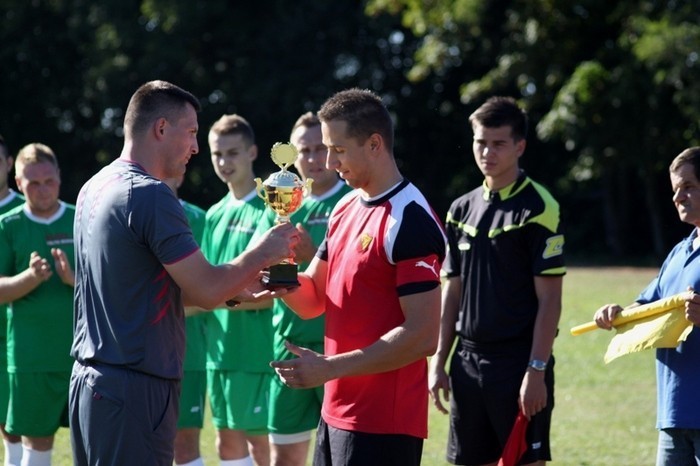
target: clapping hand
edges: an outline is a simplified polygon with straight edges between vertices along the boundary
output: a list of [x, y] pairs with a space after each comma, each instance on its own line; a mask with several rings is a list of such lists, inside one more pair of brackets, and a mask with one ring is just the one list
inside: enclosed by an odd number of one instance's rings
[[67, 256], [63, 250], [56, 248], [52, 248], [51, 253], [54, 259], [55, 263], [55, 268], [58, 275], [63, 283], [69, 286], [74, 286], [75, 282], [75, 277], [74, 272], [67, 257]]
[[35, 277], [38, 282], [42, 282], [47, 281], [51, 277], [53, 273], [50, 266], [49, 262], [45, 259], [40, 256], [37, 251], [33, 251], [30, 256], [29, 264], [29, 268], [31, 275]]

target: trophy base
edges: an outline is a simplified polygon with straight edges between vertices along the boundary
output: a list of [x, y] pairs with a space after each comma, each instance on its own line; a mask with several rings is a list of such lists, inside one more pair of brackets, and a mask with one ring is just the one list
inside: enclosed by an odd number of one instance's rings
[[261, 280], [266, 289], [271, 290], [284, 288], [289, 289], [295, 288], [300, 286], [297, 276], [297, 265], [295, 264], [282, 263], [271, 266], [263, 272], [263, 276]]

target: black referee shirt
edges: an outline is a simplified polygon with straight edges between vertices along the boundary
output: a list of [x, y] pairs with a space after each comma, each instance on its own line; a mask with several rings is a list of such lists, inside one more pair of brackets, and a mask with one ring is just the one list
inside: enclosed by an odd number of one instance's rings
[[442, 271], [449, 277], [461, 277], [462, 291], [457, 328], [458, 335], [483, 351], [498, 350], [502, 343], [530, 345], [538, 306], [533, 277], [564, 275], [566, 271], [563, 256], [564, 237], [561, 231], [559, 205], [547, 190], [521, 172], [514, 183], [498, 191], [491, 191], [484, 185], [454, 200], [449, 210], [446, 223], [449, 250]]

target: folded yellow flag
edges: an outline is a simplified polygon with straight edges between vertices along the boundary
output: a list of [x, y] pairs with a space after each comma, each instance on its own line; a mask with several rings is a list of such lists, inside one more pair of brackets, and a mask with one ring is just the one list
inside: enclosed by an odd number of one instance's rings
[[610, 342], [604, 358], [606, 364], [621, 356], [651, 348], [675, 348], [686, 339], [694, 325], [686, 319], [684, 306], [680, 306], [661, 313], [627, 323], [615, 328], [617, 333]]
[[[685, 302], [688, 297], [688, 292], [684, 292], [654, 302], [621, 311], [612, 322], [617, 333], [610, 342], [603, 360], [607, 363], [623, 355], [651, 348], [676, 348], [680, 342], [685, 340], [692, 329], [693, 324], [685, 319]], [[594, 321], [570, 329], [573, 336], [598, 328]]]

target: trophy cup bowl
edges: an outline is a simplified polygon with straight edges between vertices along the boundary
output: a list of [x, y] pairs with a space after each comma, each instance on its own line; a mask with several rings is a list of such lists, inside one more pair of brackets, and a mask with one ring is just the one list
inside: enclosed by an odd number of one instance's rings
[[[304, 182], [295, 174], [287, 171], [287, 167], [295, 161], [298, 155], [296, 148], [290, 144], [277, 143], [272, 147], [271, 154], [272, 160], [283, 170], [273, 173], [264, 181], [259, 178], [255, 178], [257, 195], [276, 213], [275, 223], [288, 223], [290, 215], [299, 209], [304, 197], [309, 193], [311, 184], [313, 180], [309, 178]], [[293, 259], [289, 258], [264, 270], [262, 282], [268, 290], [299, 287], [298, 277], [298, 268]]]

